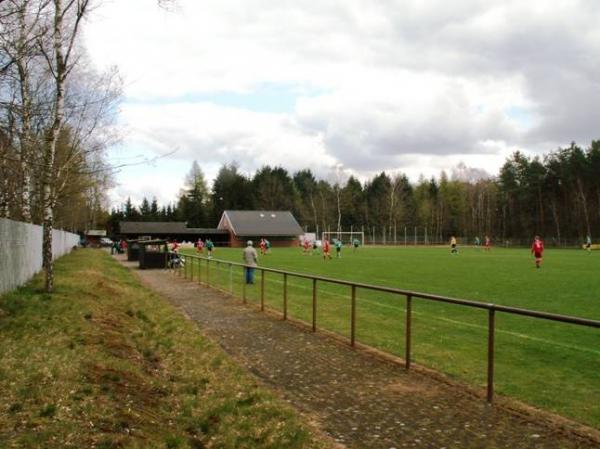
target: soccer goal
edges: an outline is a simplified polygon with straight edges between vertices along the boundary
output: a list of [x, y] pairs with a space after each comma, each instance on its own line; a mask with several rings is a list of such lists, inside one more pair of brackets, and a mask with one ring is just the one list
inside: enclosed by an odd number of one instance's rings
[[327, 231], [322, 233], [322, 240], [329, 239], [327, 240], [331, 241], [335, 239], [341, 240], [343, 244], [351, 245], [355, 239], [359, 241], [359, 245], [363, 246], [365, 242], [364, 237], [364, 232], [360, 231], [344, 232], [331, 231]]

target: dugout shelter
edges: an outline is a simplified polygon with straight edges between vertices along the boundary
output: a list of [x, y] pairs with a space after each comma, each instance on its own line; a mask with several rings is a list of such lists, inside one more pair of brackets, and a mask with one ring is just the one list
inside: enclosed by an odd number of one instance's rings
[[229, 232], [212, 228], [188, 228], [186, 222], [144, 222], [122, 221], [119, 224], [119, 234], [126, 239], [147, 239], [154, 240], [159, 239], [182, 242], [186, 241], [191, 242], [195, 242], [200, 238], [204, 241], [211, 239], [215, 245], [220, 246], [227, 245], [229, 240]]

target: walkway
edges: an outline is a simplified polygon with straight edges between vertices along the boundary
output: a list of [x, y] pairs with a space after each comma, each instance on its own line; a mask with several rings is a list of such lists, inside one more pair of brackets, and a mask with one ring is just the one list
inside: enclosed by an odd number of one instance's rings
[[268, 386], [276, 390], [296, 408], [313, 418], [323, 430], [341, 444], [349, 448], [389, 449], [394, 448], [484, 448], [489, 449], [544, 448], [591, 448], [599, 446], [591, 441], [497, 407], [490, 407], [482, 400], [426, 375], [415, 372], [408, 373], [401, 367], [343, 345], [325, 336], [307, 331], [241, 304], [239, 300], [180, 278], [166, 271], [152, 270], [136, 270], [144, 283], [182, 309], [199, 324], [205, 334], [219, 343], [225, 351]]

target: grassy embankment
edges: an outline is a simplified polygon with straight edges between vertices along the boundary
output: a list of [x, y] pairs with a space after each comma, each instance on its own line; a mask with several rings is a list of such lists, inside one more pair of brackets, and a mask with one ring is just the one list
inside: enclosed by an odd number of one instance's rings
[[278, 399], [258, 386], [217, 347], [201, 335], [193, 323], [187, 320], [163, 299], [144, 288], [133, 275], [103, 252], [91, 250], [80, 250], [58, 261], [56, 268], [56, 292], [50, 296], [43, 293], [41, 275], [26, 286], [0, 298], [0, 448], [212, 448], [317, 448], [324, 447], [293, 412]]
[[[570, 315], [600, 319], [600, 254], [573, 250], [546, 250], [543, 268], [537, 271], [528, 250], [495, 248], [489, 253], [473, 248], [462, 248], [459, 256], [451, 256], [448, 248], [365, 247], [354, 253], [346, 247], [340, 258], [325, 262], [318, 256], [302, 256], [300, 248], [273, 249], [272, 253], [259, 259], [264, 266], [361, 282]], [[600, 428], [600, 402], [595, 399], [600, 388], [600, 334], [599, 330], [498, 313], [496, 319], [496, 391]], [[439, 370], [459, 379], [484, 388], [486, 381], [487, 311], [416, 300], [413, 304], [413, 357], [416, 362]], [[404, 355], [405, 297], [357, 289], [357, 340], [400, 356]], [[350, 327], [350, 289], [319, 282], [317, 325], [348, 337]], [[289, 277], [288, 282], [289, 316], [309, 322], [312, 318], [312, 281]], [[282, 276], [266, 273], [266, 305], [282, 311]], [[211, 263], [211, 281], [229, 289], [229, 268]], [[241, 262], [241, 249], [216, 248], [215, 257]], [[257, 273], [257, 284], [246, 292], [250, 302], [258, 303], [259, 299], [260, 273]], [[237, 268], [232, 276], [234, 293], [241, 296], [242, 272]]]

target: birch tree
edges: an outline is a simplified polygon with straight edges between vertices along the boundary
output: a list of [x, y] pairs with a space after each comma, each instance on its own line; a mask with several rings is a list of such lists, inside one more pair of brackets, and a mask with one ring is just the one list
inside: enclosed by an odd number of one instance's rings
[[52, 121], [47, 138], [47, 144], [44, 152], [42, 178], [43, 253], [43, 262], [45, 273], [45, 288], [47, 292], [52, 292], [54, 287], [54, 268], [52, 258], [52, 233], [54, 226], [54, 210], [57, 198], [57, 186], [55, 182], [57, 173], [56, 160], [57, 144], [61, 130], [64, 124], [65, 114], [65, 91], [69, 76], [77, 63], [77, 57], [74, 52], [81, 24], [89, 9], [90, 0], [52, 0], [51, 23], [50, 31], [52, 40], [49, 49], [44, 42], [40, 42], [40, 47], [45, 57], [54, 86], [54, 95]]

